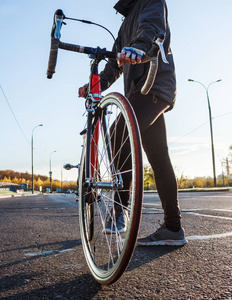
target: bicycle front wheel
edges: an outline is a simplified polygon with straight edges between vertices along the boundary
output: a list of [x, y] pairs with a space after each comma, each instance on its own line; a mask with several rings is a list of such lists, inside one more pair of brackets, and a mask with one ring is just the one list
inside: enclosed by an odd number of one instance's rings
[[[95, 118], [93, 124], [91, 142], [91, 163], [90, 161], [91, 174], [90, 183], [85, 177], [85, 165], [88, 163], [84, 154], [80, 167], [79, 188], [79, 207], [80, 229], [84, 253], [91, 272], [96, 280], [103, 284], [107, 284], [115, 282], [123, 273], [128, 265], [133, 253], [136, 241], [140, 223], [142, 205], [143, 189], [143, 171], [140, 135], [135, 115], [132, 108], [127, 99], [117, 93], [111, 93], [102, 99], [96, 109]], [[121, 210], [125, 226], [122, 230], [117, 227], [117, 211]]]

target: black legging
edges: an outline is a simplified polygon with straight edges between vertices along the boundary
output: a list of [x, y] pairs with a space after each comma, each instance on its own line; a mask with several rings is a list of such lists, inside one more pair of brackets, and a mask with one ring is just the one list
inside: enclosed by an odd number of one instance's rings
[[[160, 98], [152, 95], [141, 95], [139, 92], [128, 98], [135, 112], [139, 125], [143, 147], [149, 162], [154, 172], [158, 194], [159, 194], [164, 212], [164, 221], [167, 227], [168, 228], [174, 231], [178, 231], [181, 227], [180, 220], [181, 216], [177, 194], [177, 184], [176, 179], [170, 159], [168, 151], [164, 113], [169, 107], [168, 103]], [[124, 186], [129, 187], [131, 178], [123, 177]], [[125, 206], [128, 201], [128, 192], [127, 195], [120, 195]], [[124, 152], [126, 156], [126, 150]]]

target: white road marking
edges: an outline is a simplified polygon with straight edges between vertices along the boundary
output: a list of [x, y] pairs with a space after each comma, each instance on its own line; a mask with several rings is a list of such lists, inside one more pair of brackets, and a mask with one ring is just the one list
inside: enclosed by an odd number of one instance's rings
[[187, 236], [186, 239], [189, 240], [204, 240], [208, 239], [221, 238], [232, 236], [232, 232], [226, 232], [228, 233], [217, 234], [211, 235], [207, 235], [199, 236], [201, 235], [197, 236], [199, 235], [193, 236]]
[[232, 209], [211, 209], [214, 211], [228, 212], [231, 212], [232, 214]]
[[189, 214], [199, 216], [213, 218], [215, 218], [227, 220], [232, 220], [232, 217], [218, 216], [214, 215], [210, 215], [198, 213], [193, 212], [189, 211], [191, 212], [186, 212], [186, 214]]
[[25, 253], [24, 256], [34, 257], [35, 256], [45, 256], [53, 254], [61, 253], [69, 251], [72, 251], [76, 249], [64, 249], [62, 250], [57, 250], [45, 251], [30, 253]]

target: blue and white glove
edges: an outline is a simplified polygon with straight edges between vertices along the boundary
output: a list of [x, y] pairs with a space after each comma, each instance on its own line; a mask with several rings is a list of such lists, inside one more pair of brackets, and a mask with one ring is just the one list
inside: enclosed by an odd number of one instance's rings
[[137, 59], [141, 60], [142, 56], [146, 53], [145, 52], [139, 49], [138, 49], [131, 47], [125, 47], [123, 48], [121, 53], [125, 54], [126, 56], [127, 57], [133, 60], [137, 60]]
[[118, 55], [119, 66], [120, 66], [124, 63], [129, 64], [133, 64], [140, 63], [142, 58], [145, 53], [145, 52], [139, 49], [138, 49], [131, 47], [124, 47], [122, 50]]

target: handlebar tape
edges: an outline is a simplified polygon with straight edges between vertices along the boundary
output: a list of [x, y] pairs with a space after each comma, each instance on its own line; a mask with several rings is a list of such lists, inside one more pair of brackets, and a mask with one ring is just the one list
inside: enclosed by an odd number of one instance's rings
[[60, 41], [59, 42], [60, 35], [60, 31], [62, 24], [63, 20], [65, 17], [63, 11], [60, 9], [59, 9], [55, 12], [54, 16], [54, 20], [51, 33], [51, 45], [49, 59], [47, 73], [47, 78], [50, 80], [55, 72], [56, 63], [57, 61], [58, 49]]
[[51, 79], [54, 73], [55, 73], [55, 69], [57, 60], [58, 49], [59, 43], [59, 39], [55, 39], [53, 36], [51, 39], [51, 45], [49, 59], [47, 73], [47, 78], [50, 79]]
[[150, 58], [150, 67], [148, 73], [147, 78], [141, 90], [141, 94], [145, 95], [148, 94], [148, 93], [152, 87], [154, 83], [158, 67], [158, 58], [157, 56]]
[[141, 90], [141, 94], [145, 95], [148, 94], [154, 83], [156, 75], [158, 68], [158, 58], [159, 48], [154, 42], [151, 49], [142, 59], [142, 62], [146, 63], [144, 62], [150, 61], [150, 65], [147, 77], [145, 82]]

